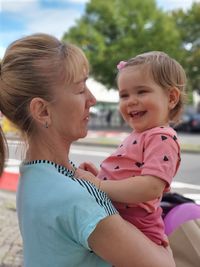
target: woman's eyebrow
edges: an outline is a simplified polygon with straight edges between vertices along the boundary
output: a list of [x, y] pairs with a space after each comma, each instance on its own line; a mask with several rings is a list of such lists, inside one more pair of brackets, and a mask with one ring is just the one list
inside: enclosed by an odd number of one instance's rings
[[89, 77], [90, 76], [85, 76], [87, 77], [84, 77], [80, 80], [73, 82], [76, 84], [80, 83], [84, 81], [85, 82]]

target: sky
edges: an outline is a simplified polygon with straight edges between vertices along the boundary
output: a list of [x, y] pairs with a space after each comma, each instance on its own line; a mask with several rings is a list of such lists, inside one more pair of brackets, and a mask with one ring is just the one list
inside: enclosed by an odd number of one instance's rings
[[[0, 0], [0, 58], [2, 58], [4, 54], [6, 47], [12, 42], [17, 39], [30, 34], [38, 32], [48, 33], [53, 35], [60, 39], [61, 39], [63, 35], [71, 26], [75, 25], [77, 19], [78, 19], [83, 15], [86, 2], [89, 0]], [[186, 9], [190, 7], [193, 2], [200, 2], [200, 0], [156, 0], [159, 7], [166, 11], [171, 9], [182, 8]]]

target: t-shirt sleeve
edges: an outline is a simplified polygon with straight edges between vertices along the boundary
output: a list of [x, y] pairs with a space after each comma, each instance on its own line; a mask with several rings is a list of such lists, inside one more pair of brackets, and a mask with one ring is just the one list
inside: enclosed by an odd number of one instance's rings
[[143, 165], [141, 175], [149, 175], [156, 176], [162, 179], [167, 182], [167, 187], [169, 186], [178, 169], [180, 161], [180, 149], [179, 145], [177, 141], [177, 137], [164, 132], [153, 133], [148, 136], [145, 141]]
[[105, 193], [99, 190], [89, 182], [85, 181], [81, 181], [87, 188], [80, 188], [80, 193], [75, 195], [78, 196], [70, 208], [71, 215], [70, 219], [67, 223], [68, 230], [67, 231], [71, 232], [72, 239], [84, 247], [90, 250], [88, 243], [88, 239], [90, 235], [95, 229], [97, 225], [100, 221], [113, 214], [117, 214], [118, 213]]

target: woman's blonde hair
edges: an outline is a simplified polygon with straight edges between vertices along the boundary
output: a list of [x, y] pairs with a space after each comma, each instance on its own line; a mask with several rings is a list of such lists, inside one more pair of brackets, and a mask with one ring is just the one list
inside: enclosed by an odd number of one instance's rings
[[[184, 104], [186, 100], [186, 83], [187, 81], [185, 72], [182, 66], [174, 59], [170, 57], [165, 53], [160, 51], [153, 51], [141, 54], [140, 54], [135, 57], [130, 59], [126, 62], [122, 62], [122, 67], [119, 68], [122, 69], [133, 66], [140, 65], [149, 67], [150, 71], [155, 82], [161, 87], [165, 90], [169, 90], [170, 88], [175, 87], [180, 91], [180, 96], [179, 100], [177, 104], [170, 112], [170, 121], [174, 122], [178, 122], [183, 109]], [[120, 74], [120, 70], [118, 74]]]
[[[29, 105], [32, 99], [36, 97], [40, 97], [47, 101], [53, 101], [55, 96], [56, 87], [69, 85], [78, 79], [82, 71], [88, 72], [89, 68], [88, 61], [84, 54], [77, 46], [67, 43], [63, 43], [53, 36], [45, 34], [34, 34], [20, 39], [14, 42], [8, 47], [0, 64], [0, 111], [24, 134], [28, 136], [32, 133], [34, 125], [33, 120], [29, 111]], [[3, 140], [3, 134], [1, 129], [0, 138], [0, 157], [0, 174], [2, 171], [5, 158], [5, 148]]]

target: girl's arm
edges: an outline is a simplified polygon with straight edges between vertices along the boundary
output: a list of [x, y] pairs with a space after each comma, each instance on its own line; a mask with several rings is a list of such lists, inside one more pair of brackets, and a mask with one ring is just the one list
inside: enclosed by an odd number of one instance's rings
[[163, 194], [164, 189], [166, 186], [166, 182], [159, 178], [154, 176], [139, 176], [131, 177], [126, 179], [114, 181], [115, 180], [101, 180], [99, 179], [91, 173], [87, 171], [81, 169], [77, 169], [76, 174], [77, 177], [87, 180], [91, 182], [96, 185], [96, 187], [107, 193], [107, 194], [111, 200], [123, 203], [132, 203], [138, 204], [136, 203], [144, 202], [158, 198]]
[[102, 180], [99, 185], [100, 189], [108, 194], [109, 198], [110, 198], [114, 201], [125, 203], [133, 203], [138, 204], [136, 203], [144, 202], [158, 198], [163, 194], [164, 189], [166, 186], [166, 182], [159, 178], [160, 177], [150, 176], [134, 176], [136, 177], [132, 177], [125, 179], [116, 181], [112, 180]]

